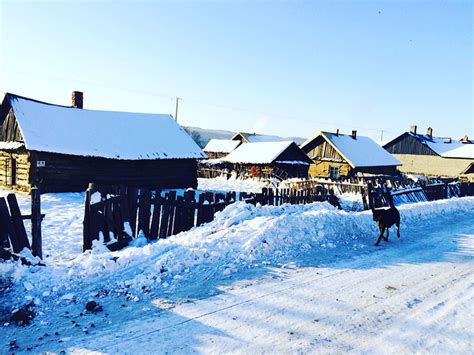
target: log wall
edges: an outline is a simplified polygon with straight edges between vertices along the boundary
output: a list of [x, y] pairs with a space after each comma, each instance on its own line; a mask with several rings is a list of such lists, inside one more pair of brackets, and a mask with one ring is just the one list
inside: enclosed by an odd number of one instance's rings
[[[29, 157], [27, 152], [16, 152], [4, 151], [0, 150], [0, 186], [10, 189], [23, 192], [29, 192], [31, 188], [29, 175], [30, 167]], [[12, 161], [14, 161], [16, 166], [14, 174], [15, 176], [14, 178], [15, 182], [12, 186], [12, 175], [11, 177], [12, 169], [10, 168]]]
[[[31, 183], [41, 188], [41, 192], [53, 192], [84, 191], [91, 182], [102, 184], [123, 184], [154, 188], [197, 188], [197, 163], [195, 159], [142, 160], [121, 160], [92, 157], [85, 157], [43, 152], [31, 152]], [[44, 161], [44, 167], [37, 167], [37, 161]]]
[[350, 164], [343, 162], [321, 161], [316, 161], [310, 165], [309, 172], [310, 177], [329, 177], [329, 166], [338, 166], [340, 169], [340, 176], [342, 177], [350, 175], [351, 169]]

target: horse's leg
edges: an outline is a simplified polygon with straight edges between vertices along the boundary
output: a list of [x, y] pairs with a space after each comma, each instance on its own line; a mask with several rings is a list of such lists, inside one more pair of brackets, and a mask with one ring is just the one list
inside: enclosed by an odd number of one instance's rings
[[387, 227], [386, 230], [386, 237], [383, 239], [386, 241], [388, 241], [389, 233], [389, 229], [391, 228]]
[[379, 227], [380, 229], [380, 235], [379, 235], [377, 240], [375, 244], [375, 246], [378, 246], [382, 238], [384, 233], [384, 229], [386, 228], [383, 227]]
[[397, 227], [397, 237], [400, 238], [400, 225], [399, 221], [396, 225]]

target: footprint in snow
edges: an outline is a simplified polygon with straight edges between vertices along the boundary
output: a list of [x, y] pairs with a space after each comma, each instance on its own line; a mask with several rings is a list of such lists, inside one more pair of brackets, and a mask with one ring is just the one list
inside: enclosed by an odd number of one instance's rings
[[422, 300], [416, 298], [411, 301], [407, 303], [407, 307], [411, 309], [412, 308], [416, 305], [423, 302], [422, 301]]

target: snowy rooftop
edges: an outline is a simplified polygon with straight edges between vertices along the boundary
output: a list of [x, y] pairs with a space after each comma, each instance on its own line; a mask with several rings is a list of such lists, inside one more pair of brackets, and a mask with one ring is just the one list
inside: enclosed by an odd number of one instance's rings
[[329, 141], [345, 158], [353, 168], [359, 167], [382, 166], [397, 166], [402, 164], [378, 144], [368, 137], [357, 135], [355, 139], [350, 135], [337, 134], [326, 132], [321, 132], [322, 135], [326, 137]]
[[[473, 157], [472, 148], [461, 148], [464, 146], [469, 146], [472, 144], [463, 144], [462, 142], [448, 138], [444, 138], [425, 135], [419, 134], [415, 134], [411, 132], [408, 133], [418, 139], [421, 143], [426, 145], [436, 153], [444, 157], [450, 157], [471, 158]], [[471, 156], [466, 156], [467, 153], [468, 155], [470, 150]]]
[[211, 139], [208, 143], [204, 149], [205, 152], [224, 153], [229, 153], [236, 149], [241, 143], [241, 142], [237, 140], [215, 139]]
[[463, 158], [474, 159], [474, 144], [462, 144], [456, 148], [452, 149], [441, 154], [442, 157], [457, 158]]
[[9, 94], [11, 104], [21, 130], [26, 148], [31, 150], [82, 156], [91, 156], [116, 159], [144, 160], [151, 159], [172, 159], [205, 158], [205, 154], [192, 139], [173, 119], [170, 115], [88, 110], [49, 104]]
[[236, 163], [268, 164], [274, 162], [291, 144], [295, 144], [291, 141], [285, 141], [281, 142], [271, 142], [249, 143], [243, 144], [224, 158], [225, 161]]
[[239, 135], [242, 135], [249, 143], [268, 142], [274, 142], [289, 141], [286, 139], [278, 136], [266, 135], [259, 134], [253, 133], [248, 133], [240, 132], [235, 135], [231, 138], [233, 139]]

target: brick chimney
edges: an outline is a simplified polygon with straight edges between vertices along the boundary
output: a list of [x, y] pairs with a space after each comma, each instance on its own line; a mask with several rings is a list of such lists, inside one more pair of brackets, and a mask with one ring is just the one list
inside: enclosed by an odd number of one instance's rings
[[430, 137], [430, 139], [433, 135], [433, 129], [430, 127], [428, 127], [426, 133], [426, 135]]
[[417, 127], [416, 125], [412, 125], [411, 127], [410, 125], [410, 132], [414, 134], [418, 133], [417, 132]]
[[82, 109], [83, 107], [83, 92], [77, 91], [73, 91], [72, 94], [72, 107]]
[[352, 134], [351, 135], [353, 139], [356, 139], [357, 135], [357, 131], [356, 130], [352, 130]]
[[467, 135], [465, 135], [461, 140], [462, 143], [468, 143], [469, 141], [469, 139]]

